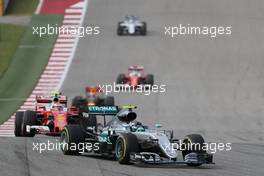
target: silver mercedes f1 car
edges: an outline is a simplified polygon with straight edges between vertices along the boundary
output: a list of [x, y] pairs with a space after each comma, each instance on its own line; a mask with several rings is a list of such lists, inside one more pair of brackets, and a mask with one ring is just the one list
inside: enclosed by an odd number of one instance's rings
[[138, 17], [131, 15], [127, 16], [126, 16], [124, 21], [118, 22], [117, 36], [118, 35], [146, 35], [147, 33], [147, 23], [145, 22], [140, 21]]
[[[61, 135], [60, 141], [63, 144], [61, 149], [64, 154], [77, 155], [84, 152], [110, 156], [116, 159], [121, 164], [129, 164], [133, 163], [140, 164], [186, 164], [190, 166], [199, 166], [203, 164], [213, 164], [213, 156], [203, 149], [204, 141], [203, 137], [198, 134], [193, 134], [187, 135], [183, 140], [173, 139], [173, 131], [161, 129], [161, 125], [157, 124], [154, 129], [150, 129], [138, 121], [136, 121], [137, 115], [133, 110], [136, 106], [125, 106], [121, 108], [116, 106], [89, 106], [79, 111], [82, 119], [80, 125], [66, 125]], [[81, 151], [76, 147], [68, 147], [71, 145], [79, 146], [80, 143], [87, 144], [94, 147]], [[99, 116], [103, 116], [103, 124], [97, 122]], [[85, 124], [98, 124], [95, 126], [90, 126]], [[179, 152], [182, 152], [182, 159], [180, 159]], [[88, 121], [96, 121], [96, 123], [91, 123]]]

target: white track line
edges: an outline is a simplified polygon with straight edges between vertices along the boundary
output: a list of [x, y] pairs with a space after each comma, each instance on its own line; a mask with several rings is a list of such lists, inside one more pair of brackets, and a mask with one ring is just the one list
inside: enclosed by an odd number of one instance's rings
[[73, 42], [77, 39], [73, 38], [66, 38], [64, 39], [57, 39], [56, 43], [57, 42]]
[[66, 9], [66, 13], [82, 13], [82, 9], [77, 9], [74, 8], [70, 9]]
[[[47, 65], [42, 74], [36, 86], [29, 97], [19, 109], [19, 111], [34, 110], [35, 96], [39, 94], [46, 94], [60, 89], [65, 79], [74, 56], [79, 39], [80, 38], [76, 35], [59, 34], [54, 46]], [[70, 8], [65, 10], [64, 18], [63, 23], [65, 27], [74, 26], [79, 27], [83, 22], [85, 13], [87, 9], [88, 0], [84, 0], [71, 6]], [[0, 126], [0, 136], [9, 137], [14, 137], [14, 129], [15, 117], [13, 114], [9, 119]], [[40, 0], [38, 7], [35, 13], [38, 14], [42, 6], [43, 0]]]
[[79, 25], [80, 21], [79, 20], [71, 19], [73, 20], [69, 19], [65, 19], [67, 20], [63, 20], [63, 24], [66, 23], [78, 23]]
[[68, 50], [70, 49], [65, 48], [67, 49], [63, 48], [55, 48], [54, 47], [53, 52], [66, 52], [64, 51], [68, 52], [72, 52]]
[[39, 0], [39, 2], [37, 8], [35, 12], [35, 14], [39, 14], [42, 6], [43, 4], [43, 0]]
[[56, 42], [55, 47], [74, 47], [74, 44], [70, 43], [71, 44], [57, 44]]
[[81, 19], [82, 18], [81, 15], [65, 15], [64, 18], [69, 19], [73, 19], [80, 18]]

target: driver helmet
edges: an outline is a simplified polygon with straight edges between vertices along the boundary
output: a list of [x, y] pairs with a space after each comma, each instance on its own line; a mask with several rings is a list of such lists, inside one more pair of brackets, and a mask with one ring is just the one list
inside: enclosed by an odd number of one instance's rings
[[136, 122], [132, 122], [131, 127], [132, 131], [135, 132], [144, 132], [145, 130], [145, 129], [142, 124], [143, 123], [141, 123], [137, 121]]
[[138, 70], [134, 70], [130, 72], [130, 76], [140, 76], [140, 72]]

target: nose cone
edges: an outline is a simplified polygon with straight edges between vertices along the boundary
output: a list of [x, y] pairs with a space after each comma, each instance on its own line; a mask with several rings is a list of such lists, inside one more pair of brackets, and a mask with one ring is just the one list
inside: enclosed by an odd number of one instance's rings
[[56, 127], [59, 131], [63, 131], [62, 130], [65, 125], [67, 125], [67, 114], [65, 113], [58, 113], [54, 114], [54, 125], [56, 130]]
[[134, 76], [131, 80], [131, 86], [135, 87], [136, 86], [138, 85], [138, 79], [135, 77]]
[[135, 32], [135, 26], [133, 24], [129, 24], [128, 29], [129, 34], [134, 34]]

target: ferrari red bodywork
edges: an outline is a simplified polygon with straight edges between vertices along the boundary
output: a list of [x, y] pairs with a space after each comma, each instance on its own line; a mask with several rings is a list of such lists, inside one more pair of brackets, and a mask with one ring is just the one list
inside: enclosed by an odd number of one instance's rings
[[[67, 97], [65, 96], [60, 96], [55, 98], [59, 99], [54, 104], [54, 97], [52, 96], [36, 96], [36, 105], [35, 109], [37, 121], [38, 123], [35, 129], [34, 127], [36, 133], [44, 133], [50, 135], [55, 135], [60, 134], [60, 133], [65, 125], [72, 123], [78, 123], [79, 112], [76, 108], [72, 107], [68, 109], [67, 106]], [[45, 126], [49, 128], [49, 131], [43, 130], [43, 128], [36, 128], [39, 126]]]
[[153, 85], [153, 75], [147, 74], [149, 75], [145, 75], [144, 71], [144, 67], [142, 66], [130, 66], [127, 73], [119, 74], [119, 75], [116, 82], [118, 84], [128, 84], [130, 86], [135, 87], [139, 85], [148, 84]]

